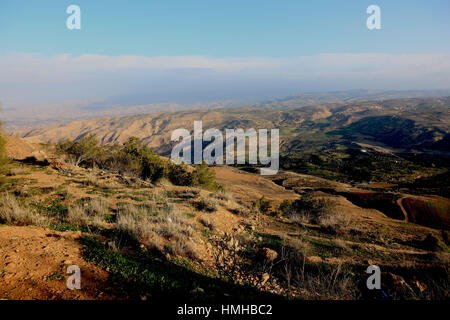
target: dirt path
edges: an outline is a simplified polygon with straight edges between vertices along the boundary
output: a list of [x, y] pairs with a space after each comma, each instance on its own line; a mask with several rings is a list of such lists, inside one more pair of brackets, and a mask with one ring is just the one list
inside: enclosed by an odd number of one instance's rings
[[[37, 299], [107, 299], [103, 292], [107, 287], [107, 273], [101, 269], [84, 261], [81, 255], [81, 245], [75, 240], [81, 234], [73, 232], [56, 232], [37, 227], [22, 227], [0, 226], [0, 299], [18, 299], [22, 300]], [[81, 270], [81, 290], [68, 290], [66, 284], [66, 280], [70, 275], [66, 273], [68, 265], [78, 265]]]
[[406, 198], [404, 197], [397, 199], [397, 204], [401, 210], [404, 216], [404, 220], [405, 222], [409, 222], [409, 219], [408, 214], [405, 209], [403, 205], [403, 200]]

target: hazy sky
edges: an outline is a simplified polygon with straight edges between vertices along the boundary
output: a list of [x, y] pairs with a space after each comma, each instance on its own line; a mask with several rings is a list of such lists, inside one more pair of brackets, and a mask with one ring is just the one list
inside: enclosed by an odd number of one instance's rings
[[[348, 0], [284, 1], [245, 0], [210, 1], [140, 1], [66, 0], [43, 1], [0, 0], [0, 98], [8, 108], [59, 101], [107, 101], [129, 104], [169, 101], [185, 102], [231, 99], [262, 99], [310, 91], [324, 91], [360, 88], [375, 89], [433, 89], [450, 87], [450, 0], [413, 1]], [[381, 7], [381, 30], [368, 30], [366, 26], [366, 9], [371, 3]], [[71, 3], [81, 7], [81, 30], [70, 30], [66, 28], [67, 8]]]

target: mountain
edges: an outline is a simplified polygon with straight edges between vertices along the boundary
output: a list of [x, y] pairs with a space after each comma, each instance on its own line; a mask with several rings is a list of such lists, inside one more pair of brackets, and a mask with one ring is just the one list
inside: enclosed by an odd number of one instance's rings
[[351, 143], [363, 142], [395, 149], [410, 150], [436, 150], [449, 151], [448, 138], [450, 123], [450, 97], [444, 98], [427, 98], [397, 99], [381, 101], [344, 102], [281, 109], [269, 108], [242, 108], [170, 112], [164, 112], [124, 117], [81, 120], [55, 126], [12, 132], [12, 136], [24, 138], [31, 142], [57, 142], [65, 138], [76, 140], [88, 134], [94, 134], [103, 143], [122, 143], [131, 136], [135, 136], [160, 153], [166, 155], [171, 146], [170, 137], [173, 130], [181, 127], [192, 131], [194, 121], [203, 120], [203, 129], [216, 128], [222, 131], [226, 128], [279, 128], [282, 141], [282, 152], [296, 152]]
[[359, 101], [382, 101], [396, 99], [450, 96], [450, 90], [420, 90], [398, 91], [387, 91], [360, 89], [356, 90], [325, 92], [312, 92], [293, 95], [285, 98], [256, 102], [248, 100], [203, 101], [187, 103], [154, 101], [154, 97], [150, 95], [139, 96], [137, 100], [132, 95], [119, 99], [107, 99], [103, 101], [76, 101], [56, 102], [45, 104], [20, 106], [14, 105], [3, 106], [2, 117], [5, 122], [5, 127], [11, 131], [30, 129], [45, 126], [51, 126], [66, 122], [96, 118], [113, 117], [120, 117], [168, 111], [175, 112], [191, 110], [207, 110], [240, 108], [288, 109], [320, 104], [345, 102], [349, 103]]

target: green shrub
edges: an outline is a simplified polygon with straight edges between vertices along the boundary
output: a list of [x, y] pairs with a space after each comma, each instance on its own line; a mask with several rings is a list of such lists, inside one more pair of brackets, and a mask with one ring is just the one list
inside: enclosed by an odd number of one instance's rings
[[152, 181], [157, 181], [162, 178], [167, 176], [167, 164], [163, 162], [159, 156], [152, 154], [148, 154], [141, 159], [141, 170], [140, 174], [141, 178], [145, 179], [149, 179]]
[[133, 173], [144, 179], [148, 179], [152, 181], [157, 181], [163, 178], [167, 178], [176, 185], [191, 186], [199, 186], [212, 191], [219, 190], [220, 186], [216, 183], [214, 172], [210, 170], [205, 162], [200, 165], [196, 165], [194, 170], [189, 170], [188, 165], [178, 165], [168, 161], [164, 160], [154, 153], [152, 149], [141, 143], [137, 137], [131, 137], [121, 145], [115, 144], [101, 146], [94, 135], [88, 135], [77, 141], [64, 140], [57, 145], [57, 150], [61, 153], [68, 155], [70, 161], [77, 166], [96, 166], [100, 168], [117, 172], [126, 172]]
[[194, 170], [192, 174], [192, 184], [195, 185], [200, 186], [205, 189], [212, 191], [216, 191], [221, 189], [221, 185], [217, 184], [215, 175], [214, 171], [210, 170], [207, 163], [203, 161], [201, 165], [195, 165]]
[[187, 165], [183, 164], [177, 165], [172, 162], [169, 162], [168, 167], [168, 178], [173, 184], [181, 186], [189, 186], [193, 185], [194, 181], [193, 180], [193, 175], [191, 171], [189, 171]]
[[198, 201], [194, 202], [193, 204], [196, 209], [200, 211], [209, 212], [209, 213], [217, 211], [218, 207], [216, 202], [214, 200], [210, 199], [203, 199], [203, 198]]
[[101, 153], [101, 149], [95, 135], [89, 134], [80, 139], [76, 141], [64, 140], [57, 145], [57, 151], [69, 155], [69, 159], [77, 166], [81, 165], [92, 166], [96, 163], [100, 153]]
[[271, 205], [270, 201], [265, 198], [265, 196], [262, 196], [262, 197], [253, 203], [253, 207], [254, 207], [258, 209], [263, 213], [267, 213], [269, 210], [271, 206]]
[[281, 203], [279, 207], [279, 211], [285, 215], [290, 216], [308, 216], [311, 218], [311, 222], [318, 223], [323, 217], [331, 212], [334, 206], [334, 202], [330, 200], [321, 198], [314, 198], [313, 193], [311, 192], [306, 192], [301, 198], [296, 200], [292, 202], [288, 201]]

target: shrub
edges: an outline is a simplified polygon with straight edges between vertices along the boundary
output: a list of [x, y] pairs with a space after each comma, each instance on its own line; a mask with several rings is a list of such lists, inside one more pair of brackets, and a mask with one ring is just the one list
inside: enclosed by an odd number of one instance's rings
[[163, 162], [159, 156], [152, 154], [148, 154], [141, 159], [141, 169], [140, 174], [141, 178], [145, 179], [149, 179], [152, 181], [157, 181], [167, 176], [167, 165]]
[[260, 210], [260, 212], [265, 213], [267, 213], [270, 209], [271, 205], [270, 201], [265, 198], [265, 196], [262, 196], [262, 197], [253, 203], [253, 207], [254, 207]]
[[[168, 178], [174, 185], [195, 186], [199, 186], [212, 191], [219, 190], [222, 188], [216, 183], [214, 172], [210, 170], [205, 162], [191, 170], [187, 165], [178, 165], [168, 161], [164, 160], [154, 153], [152, 149], [141, 143], [137, 137], [131, 137], [121, 145], [116, 144], [100, 146], [94, 135], [88, 135], [77, 141], [64, 140], [57, 145], [58, 151], [67, 155], [70, 162], [78, 166], [96, 166], [100, 168], [114, 171], [131, 173], [136, 175], [143, 179], [148, 179], [152, 181], [157, 181], [163, 178]], [[88, 184], [95, 184], [94, 179], [89, 179]]]
[[194, 170], [192, 174], [192, 184], [195, 185], [203, 187], [203, 188], [212, 191], [222, 190], [221, 189], [220, 185], [218, 185], [215, 179], [216, 179], [214, 171], [210, 170], [207, 163], [203, 161], [201, 165], [196, 165], [194, 166]]
[[435, 236], [431, 234], [428, 234], [422, 242], [423, 247], [427, 250], [436, 252], [439, 251], [443, 251], [445, 250], [445, 246], [443, 242], [438, 238]]
[[90, 220], [85, 211], [83, 207], [79, 206], [75, 206], [69, 208], [67, 216], [67, 222], [75, 226], [86, 226], [90, 224]]
[[218, 207], [217, 204], [214, 200], [210, 199], [205, 199], [203, 198], [199, 200], [194, 202], [193, 204], [196, 209], [200, 211], [209, 212], [216, 212]]
[[73, 164], [77, 166], [82, 165], [92, 166], [98, 161], [96, 161], [98, 157], [101, 152], [101, 149], [95, 135], [89, 134], [77, 141], [64, 140], [57, 145], [57, 151], [64, 153], [68, 155], [70, 160]]
[[168, 169], [168, 178], [173, 184], [181, 186], [189, 186], [193, 185], [194, 181], [193, 180], [193, 175], [192, 171], [189, 170], [187, 165], [183, 164], [177, 165], [172, 162], [169, 162]]
[[314, 198], [312, 192], [306, 192], [301, 198], [291, 202], [286, 201], [281, 204], [278, 210], [285, 215], [291, 218], [298, 216], [305, 216], [310, 217], [311, 222], [316, 223], [320, 223], [321, 219], [326, 215], [330, 213], [335, 205], [333, 201], [327, 199], [319, 198], [320, 199]]

